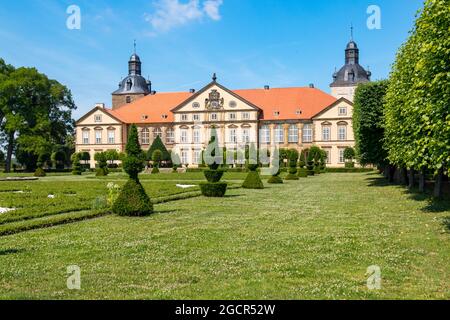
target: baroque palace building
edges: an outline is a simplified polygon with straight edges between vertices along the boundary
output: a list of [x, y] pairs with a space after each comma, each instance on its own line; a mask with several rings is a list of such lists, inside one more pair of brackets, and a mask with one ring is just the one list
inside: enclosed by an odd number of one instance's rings
[[253, 143], [265, 148], [276, 145], [280, 148], [294, 148], [300, 151], [313, 145], [323, 148], [328, 153], [328, 166], [339, 167], [344, 165], [343, 151], [347, 147], [353, 147], [355, 143], [352, 126], [353, 94], [358, 84], [370, 81], [371, 73], [363, 68], [359, 63], [359, 49], [353, 40], [348, 43], [345, 53], [345, 64], [339, 71], [334, 73], [330, 95], [314, 87], [271, 88], [267, 86], [257, 89], [230, 90], [219, 83], [215, 74], [210, 83], [198, 91], [157, 93], [151, 89], [151, 82], [141, 76], [141, 60], [135, 52], [131, 57], [129, 63], [129, 75], [120, 82], [118, 90], [112, 94], [112, 107], [108, 108], [101, 103], [76, 122], [76, 152], [89, 152], [91, 156], [91, 166], [95, 168], [94, 153], [113, 149], [121, 152], [125, 150], [129, 127], [133, 124], [137, 124], [141, 143], [144, 150], [149, 148], [155, 138], [159, 135], [168, 149], [177, 152], [181, 159], [182, 163], [194, 166], [201, 162], [201, 151], [207, 148], [211, 127], [216, 128], [220, 145], [228, 150], [241, 150], [247, 145]]

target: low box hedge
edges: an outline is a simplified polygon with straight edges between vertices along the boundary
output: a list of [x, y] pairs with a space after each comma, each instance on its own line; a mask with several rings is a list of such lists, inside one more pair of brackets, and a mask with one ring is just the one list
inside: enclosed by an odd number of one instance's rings
[[206, 197], [224, 197], [227, 189], [228, 185], [227, 183], [220, 182], [212, 183], [208, 182], [204, 182], [199, 184], [201, 191], [202, 195]]
[[377, 169], [369, 168], [326, 168], [326, 172], [329, 173], [360, 173], [373, 172]]

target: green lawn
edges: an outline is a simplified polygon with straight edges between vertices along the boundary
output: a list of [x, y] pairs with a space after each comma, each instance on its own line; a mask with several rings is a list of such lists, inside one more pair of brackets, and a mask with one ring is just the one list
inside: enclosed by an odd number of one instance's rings
[[[0, 298], [7, 299], [116, 299], [134, 298], [143, 299], [359, 299], [405, 298], [450, 299], [450, 236], [449, 229], [450, 205], [449, 201], [431, 202], [426, 198], [407, 193], [402, 187], [388, 185], [376, 174], [330, 174], [269, 186], [264, 190], [231, 189], [225, 199], [210, 199], [199, 197], [154, 205], [157, 214], [146, 218], [123, 218], [109, 215], [90, 220], [0, 237]], [[76, 181], [98, 193], [106, 181], [83, 178], [67, 180], [65, 188], [62, 177], [50, 177], [36, 183], [47, 183], [57, 190], [80, 189], [72, 184]], [[70, 265], [80, 265], [82, 291], [71, 291], [66, 288], [66, 268]], [[366, 287], [366, 269], [372, 265], [380, 266], [382, 274], [382, 290], [372, 291]], [[165, 183], [173, 184], [165, 174], [164, 178], [143, 182], [155, 185], [156, 190]], [[228, 180], [243, 180], [245, 174], [233, 174]], [[0, 192], [0, 202], [5, 200]], [[175, 174], [176, 180], [184, 180]]]

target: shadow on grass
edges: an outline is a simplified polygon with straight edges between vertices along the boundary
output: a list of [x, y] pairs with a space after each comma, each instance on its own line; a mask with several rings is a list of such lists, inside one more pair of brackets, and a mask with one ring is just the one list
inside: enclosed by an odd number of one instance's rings
[[25, 251], [22, 249], [0, 249], [0, 256], [4, 256], [8, 255], [15, 254]]
[[378, 176], [368, 178], [369, 186], [382, 187], [391, 186], [396, 187], [402, 189], [404, 194], [408, 196], [409, 199], [420, 202], [424, 203], [426, 205], [421, 209], [423, 212], [434, 213], [438, 213], [443, 212], [450, 211], [450, 199], [436, 199], [428, 192], [423, 193], [419, 193], [417, 189], [410, 190], [405, 186], [388, 182], [382, 175], [376, 174]]
[[443, 223], [444, 227], [448, 230], [446, 231], [450, 231], [450, 216], [448, 216], [443, 219]]
[[153, 214], [168, 214], [177, 212], [179, 210], [154, 210]]

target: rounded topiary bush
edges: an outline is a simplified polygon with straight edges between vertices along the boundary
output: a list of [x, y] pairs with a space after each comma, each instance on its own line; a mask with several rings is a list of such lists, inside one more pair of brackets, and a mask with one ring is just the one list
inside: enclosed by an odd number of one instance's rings
[[200, 183], [200, 188], [203, 196], [210, 197], [224, 197], [227, 189], [228, 184], [220, 182], [212, 183], [207, 182], [209, 183], [203, 182], [205, 183]]
[[101, 167], [103, 168], [98, 168], [96, 171], [96, 175], [97, 177], [106, 176], [108, 175], [108, 171], [107, 168]]
[[247, 176], [242, 186], [243, 188], [250, 189], [264, 189], [264, 185], [257, 171], [250, 171]]
[[321, 171], [321, 168], [319, 164], [316, 164], [314, 167], [314, 171], [315, 175], [320, 175]]
[[283, 179], [277, 175], [276, 176], [272, 176], [267, 182], [270, 184], [283, 184]]
[[295, 172], [295, 174], [289, 173], [285, 178], [285, 180], [299, 180], [299, 178]]
[[45, 171], [40, 167], [38, 167], [35, 172], [34, 175], [36, 177], [45, 177], [46, 175]]
[[146, 193], [142, 185], [137, 181], [133, 179], [129, 179], [123, 188], [117, 199], [114, 203], [112, 209], [113, 213], [123, 216], [145, 216], [149, 215], [153, 213], [153, 205], [150, 199]]
[[223, 176], [224, 175], [224, 171], [222, 170], [206, 170], [205, 172], [204, 170], [204, 175], [208, 182], [213, 183], [219, 182]]

